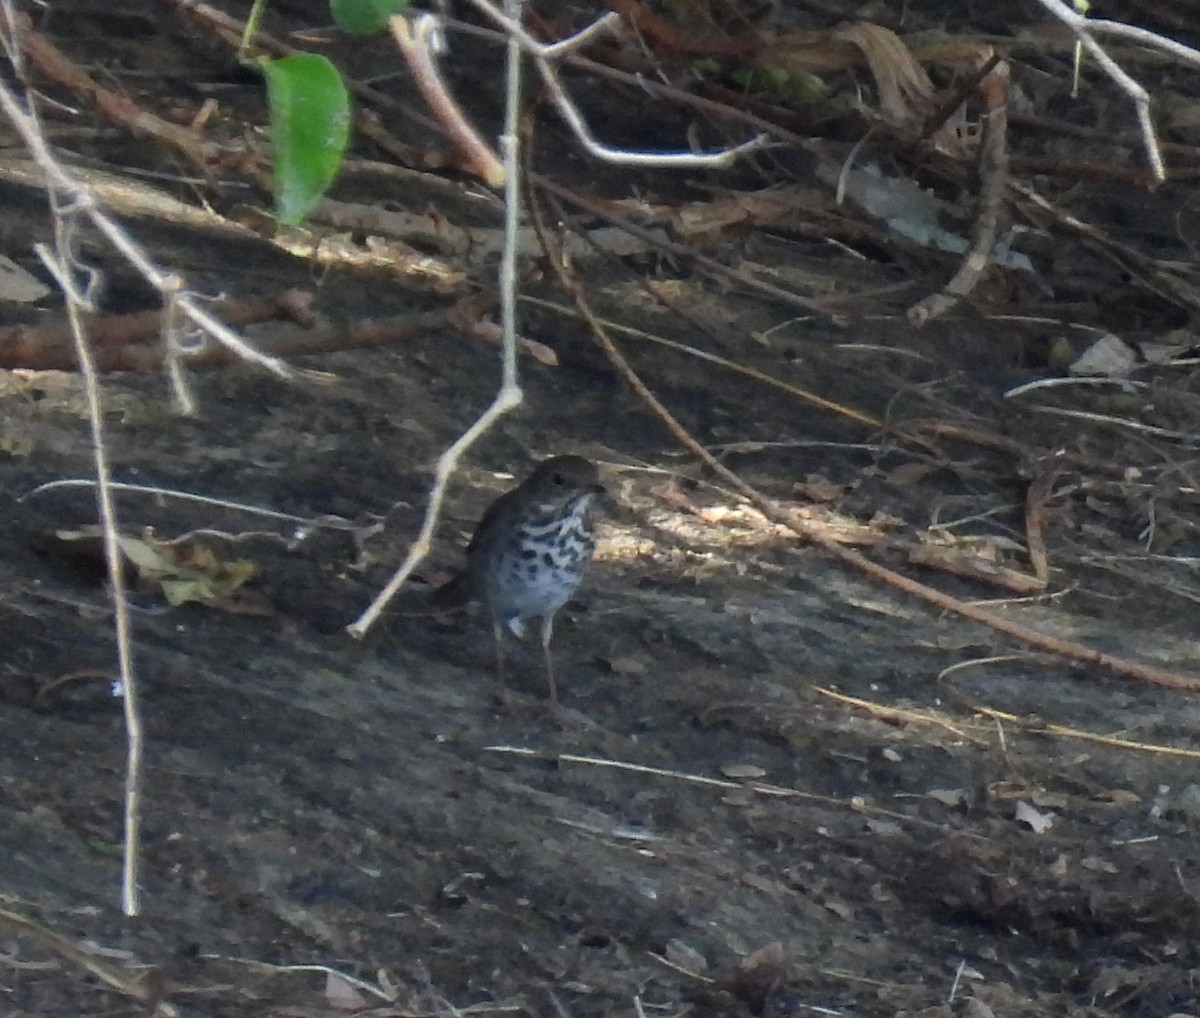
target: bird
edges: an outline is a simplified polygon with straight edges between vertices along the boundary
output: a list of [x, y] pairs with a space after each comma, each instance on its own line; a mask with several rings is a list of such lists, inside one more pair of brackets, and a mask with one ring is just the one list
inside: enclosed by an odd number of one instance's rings
[[523, 639], [527, 621], [538, 619], [550, 700], [557, 703], [557, 690], [550, 647], [555, 616], [578, 587], [594, 555], [595, 531], [592, 511], [594, 499], [605, 494], [596, 465], [577, 455], [560, 455], [542, 461], [523, 482], [495, 499], [481, 517], [466, 550], [466, 567], [431, 594], [434, 605], [442, 607], [475, 601], [481, 604], [492, 624], [498, 679], [504, 679], [504, 629]]

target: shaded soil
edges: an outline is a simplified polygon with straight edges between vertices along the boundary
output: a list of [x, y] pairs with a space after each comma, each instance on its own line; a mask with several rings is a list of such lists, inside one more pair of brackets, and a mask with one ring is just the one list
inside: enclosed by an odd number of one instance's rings
[[[199, 416], [177, 417], [160, 376], [105, 379], [109, 453], [116, 478], [235, 500], [318, 522], [310, 529], [174, 497], [118, 496], [123, 523], [168, 537], [198, 531], [221, 558], [253, 560], [262, 615], [165, 605], [150, 589], [135, 593], [134, 642], [146, 737], [140, 917], [122, 918], [119, 903], [125, 739], [103, 572], [44, 536], [95, 520], [91, 488], [35, 486], [93, 472], [78, 380], [51, 372], [9, 373], [0, 399], [5, 627], [0, 672], [0, 1014], [18, 1016], [147, 1014], [96, 970], [150, 980], [184, 1016], [317, 1015], [339, 1011], [320, 965], [379, 986], [373, 1013], [660, 1014], [951, 1013], [969, 996], [1002, 1014], [1196, 1015], [1200, 703], [1193, 696], [1030, 655], [1005, 637], [886, 588], [771, 526], [693, 466], [571, 317], [527, 303], [522, 331], [557, 352], [557, 367], [523, 360], [526, 402], [473, 448], [455, 480], [426, 581], [445, 575], [486, 503], [543, 456], [572, 450], [601, 462], [613, 497], [595, 567], [556, 629], [561, 711], [550, 709], [532, 650], [503, 685], [493, 676], [486, 625], [397, 609], [361, 642], [341, 628], [372, 599], [416, 533], [437, 454], [485, 407], [495, 388], [495, 347], [450, 331], [396, 346], [311, 357], [293, 384], [241, 365], [192, 376]], [[1191, 443], [1061, 413], [1101, 415], [1194, 434], [1200, 385], [1189, 362], [1138, 368], [1141, 387], [1048, 390], [1033, 403], [1003, 397], [1011, 385], [1056, 373], [1042, 349], [1069, 322], [1158, 337], [1188, 320], [1180, 305], [1068, 254], [1039, 266], [1044, 294], [1028, 281], [918, 332], [903, 324], [902, 306], [946, 278], [949, 262], [915, 249], [898, 258], [759, 229], [728, 238], [722, 256], [800, 280], [885, 294], [850, 323], [829, 321], [651, 255], [582, 270], [598, 314], [734, 361], [889, 423], [874, 429], [765, 383], [638, 338], [621, 339], [637, 370], [698, 438], [770, 496], [860, 521], [906, 542], [936, 534], [983, 542], [1023, 567], [1024, 503], [1031, 477], [1057, 456], [1046, 530], [1053, 573], [1046, 596], [1013, 598], [991, 586], [930, 571], [920, 577], [1025, 624], [1118, 655], [1184, 671], [1196, 668], [1196, 455]], [[317, 311], [338, 321], [385, 317], [439, 306], [439, 298], [362, 268], [315, 269], [267, 242], [136, 218], [134, 232], [198, 290], [244, 296], [315, 287]], [[28, 238], [47, 233], [35, 192], [4, 185], [3, 250], [29, 267]], [[539, 170], [614, 193], [625, 176], [577, 161], [551, 121], [542, 135]], [[144, 287], [90, 239], [86, 251], [107, 273], [106, 313], [154, 306]], [[1187, 204], [1182, 184], [1136, 195], [1144, 231]], [[82, 20], [56, 38], [77, 57], [128, 66], [123, 49], [100, 52]], [[659, 199], [702, 199], [703, 180], [633, 175]], [[12, 923], [15, 914], [81, 947], [92, 968]], [[114, 165], [150, 160], [126, 140], [94, 145]], [[256, 87], [235, 75], [223, 111], [255, 104]], [[383, 188], [351, 176], [343, 200], [382, 201]], [[157, 25], [183, 67], [213, 64]], [[870, 554], [903, 569], [902, 544], [880, 541]], [[1063, 198], [1099, 208], [1109, 199], [1099, 187]], [[591, 92], [604, 128], [628, 121]], [[667, 313], [642, 284], [690, 311], [690, 321]], [[382, 51], [363, 46], [354, 71], [365, 78]], [[564, 301], [545, 279], [529, 283], [527, 296]], [[1040, 333], [1000, 314], [1050, 315]], [[57, 315], [53, 299], [7, 319]], [[686, 124], [686, 114], [663, 109], [663, 132]], [[439, 200], [414, 184], [412, 206]]]

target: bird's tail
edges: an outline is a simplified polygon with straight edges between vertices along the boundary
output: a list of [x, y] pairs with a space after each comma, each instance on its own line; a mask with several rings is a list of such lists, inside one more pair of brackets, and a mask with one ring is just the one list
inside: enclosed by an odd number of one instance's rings
[[426, 600], [428, 606], [436, 610], [442, 610], [463, 607], [474, 598], [469, 570], [464, 569], [436, 588], [428, 596]]
[[472, 595], [469, 575], [465, 571], [455, 575], [437, 587], [405, 586], [390, 604], [391, 614], [401, 618], [428, 617], [466, 607], [472, 599]]

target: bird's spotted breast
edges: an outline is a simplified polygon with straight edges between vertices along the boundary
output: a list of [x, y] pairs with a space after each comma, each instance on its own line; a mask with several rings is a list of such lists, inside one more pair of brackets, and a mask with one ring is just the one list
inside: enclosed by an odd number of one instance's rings
[[514, 529], [497, 554], [485, 598], [496, 616], [509, 620], [549, 615], [557, 611], [569, 598], [582, 579], [594, 549], [594, 535], [587, 513], [592, 497], [590, 492], [573, 497], [567, 506], [560, 506], [556, 515], [529, 518]]
[[556, 697], [549, 647], [555, 615], [578, 586], [591, 559], [595, 541], [589, 511], [595, 498], [605, 492], [595, 465], [580, 457], [567, 455], [544, 460], [521, 484], [498, 497], [485, 511], [467, 548], [467, 569], [441, 589], [479, 601], [490, 614], [496, 639], [497, 671], [502, 674], [502, 627], [521, 635], [526, 619], [539, 618], [551, 699]]

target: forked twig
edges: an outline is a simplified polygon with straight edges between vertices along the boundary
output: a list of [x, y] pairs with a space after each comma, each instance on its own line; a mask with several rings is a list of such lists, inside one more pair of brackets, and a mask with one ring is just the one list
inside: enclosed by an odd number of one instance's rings
[[[501, 416], [521, 403], [523, 396], [518, 380], [516, 356], [516, 264], [521, 200], [519, 147], [521, 52], [516, 40], [510, 38], [507, 48], [506, 99], [504, 129], [500, 139], [503, 158], [505, 197], [504, 241], [499, 272], [500, 310], [503, 337], [501, 386], [491, 405], [438, 459], [434, 484], [421, 528], [405, 559], [373, 602], [347, 630], [353, 637], [362, 638], [415, 568], [429, 552], [449, 480], [462, 455]], [[506, 0], [507, 7], [519, 21], [522, 0]]]
[[[21, 137], [23, 143], [45, 176], [48, 189], [59, 194], [63, 205], [71, 207], [73, 215], [85, 216], [92, 225], [163, 298], [164, 303], [176, 303], [180, 313], [210, 337], [227, 346], [241, 358], [253, 362], [283, 378], [292, 378], [293, 370], [280, 359], [263, 355], [185, 293], [177, 274], [161, 269], [119, 224], [105, 213], [89, 188], [79, 182], [60, 165], [46, 141], [32, 109], [23, 104], [5, 82], [0, 82], [0, 108]], [[21, 67], [21, 40], [19, 34], [15, 37], [3, 36], [2, 43], [15, 69]], [[9, 27], [20, 25], [19, 17], [12, 9], [12, 0], [4, 0], [0, 6]]]
[[[743, 143], [708, 153], [639, 151], [606, 146], [596, 139], [560, 80], [554, 64], [608, 30], [620, 17], [615, 13], [607, 14], [570, 37], [551, 44], [542, 44], [527, 33], [522, 26], [519, 8], [502, 13], [488, 0], [471, 0], [483, 14], [503, 29], [508, 39], [530, 55], [557, 108], [581, 146], [595, 157], [618, 164], [658, 167], [727, 167], [746, 153], [766, 146], [767, 138], [763, 133]], [[410, 22], [399, 16], [392, 19], [392, 32], [421, 90], [447, 134], [486, 182], [498, 187], [498, 162], [471, 126], [439, 78], [435, 60], [440, 22], [435, 15], [421, 14]]]
[[1200, 51], [1144, 29], [1114, 21], [1090, 19], [1062, 0], [1037, 0], [1051, 15], [1067, 25], [1082, 45], [1097, 61], [1105, 72], [1133, 102], [1147, 155], [1155, 179], [1160, 182], [1166, 179], [1159, 143], [1150, 114], [1150, 96], [1142, 86], [1118, 65], [1095, 40], [1095, 35], [1107, 35], [1126, 38], [1144, 45], [1164, 51], [1179, 59], [1200, 68]]
[[[505, 241], [500, 272], [501, 315], [504, 338], [502, 385], [492, 405], [438, 460], [430, 501], [420, 531], [400, 567], [370, 605], [347, 630], [353, 636], [362, 637], [430, 549], [446, 486], [461, 456], [501, 415], [519, 404], [522, 398], [516, 371], [516, 263], [521, 190], [519, 171], [520, 66], [522, 51], [530, 53], [560, 109], [585, 148], [603, 158], [626, 164], [669, 166], [724, 166], [745, 152], [764, 144], [763, 136], [731, 149], [704, 155], [689, 153], [643, 153], [607, 148], [595, 142], [579, 114], [560, 85], [550, 61], [576, 48], [606, 28], [612, 16], [605, 17], [574, 36], [545, 47], [526, 33], [521, 24], [521, 0], [507, 0], [503, 15], [485, 0], [471, 1], [507, 31], [508, 61], [505, 125], [501, 139], [505, 192]], [[393, 30], [403, 49], [418, 46], [431, 47], [435, 34], [429, 22], [419, 32], [397, 27], [393, 21]], [[419, 74], [433, 66], [426, 53], [409, 64]], [[471, 131], [464, 117], [456, 115], [452, 135], [461, 139], [463, 130]], [[441, 108], [450, 97], [441, 88], [437, 101]], [[468, 143], [474, 149], [477, 138]]]

